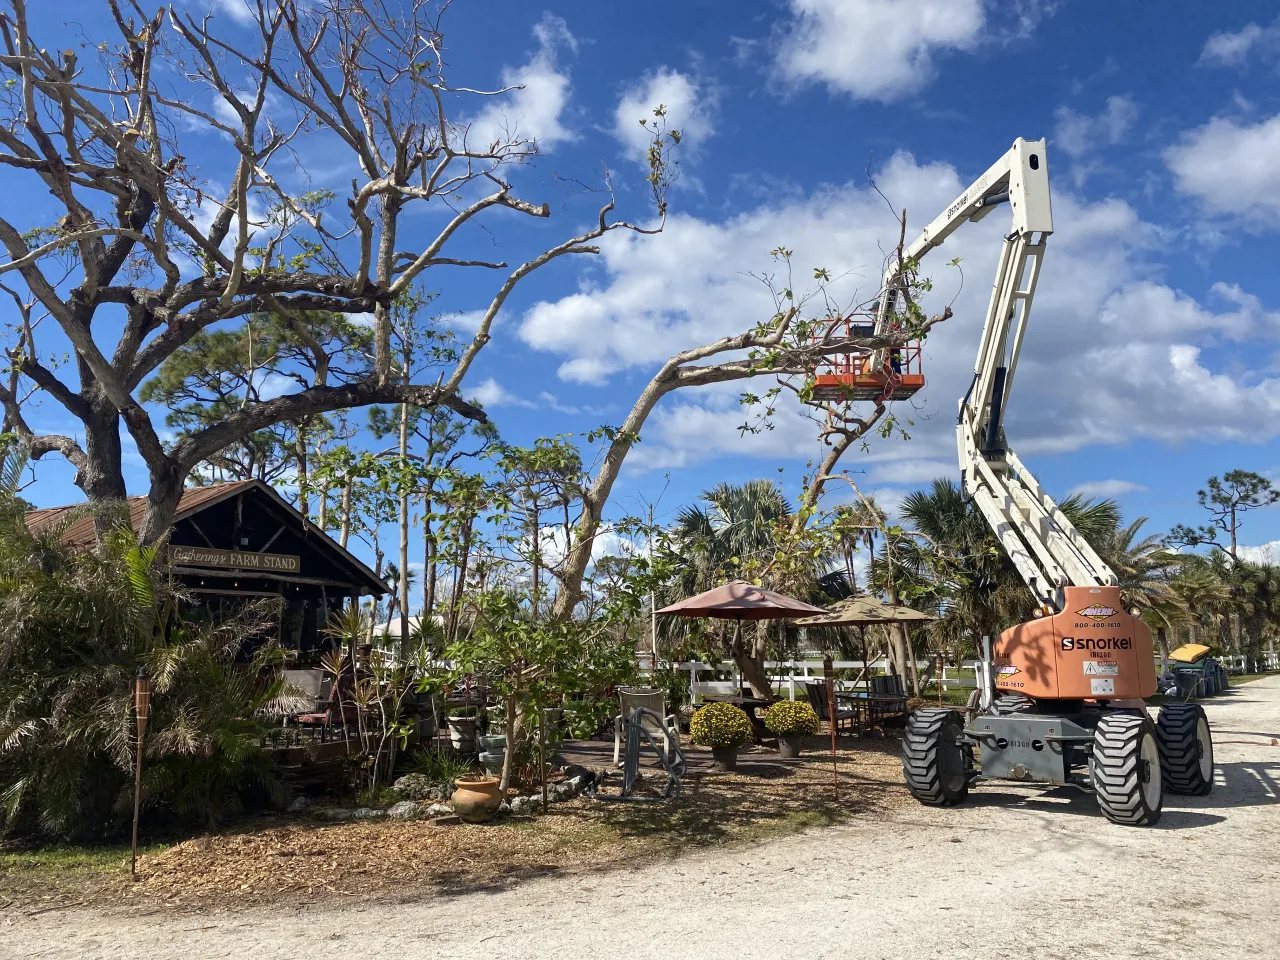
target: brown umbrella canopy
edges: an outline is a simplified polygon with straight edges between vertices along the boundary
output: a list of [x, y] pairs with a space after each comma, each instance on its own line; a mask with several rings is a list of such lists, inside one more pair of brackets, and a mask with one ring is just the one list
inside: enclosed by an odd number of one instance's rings
[[738, 620], [759, 620], [792, 618], [824, 613], [823, 609], [737, 579], [725, 585], [659, 609], [655, 613], [693, 618], [704, 617]]
[[795, 625], [803, 627], [829, 627], [852, 626], [863, 627], [878, 624], [901, 623], [923, 623], [935, 621], [936, 617], [905, 606], [892, 604], [873, 596], [865, 595], [841, 601], [819, 615], [797, 620]]

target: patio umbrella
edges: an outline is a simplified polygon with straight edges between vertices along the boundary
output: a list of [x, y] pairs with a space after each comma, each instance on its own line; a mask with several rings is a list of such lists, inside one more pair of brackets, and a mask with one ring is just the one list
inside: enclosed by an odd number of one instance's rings
[[658, 615], [673, 615], [691, 618], [709, 617], [722, 619], [745, 620], [784, 619], [826, 613], [823, 609], [740, 580], [735, 581], [656, 610]]
[[740, 639], [742, 620], [788, 619], [826, 612], [820, 608], [740, 580], [736, 580], [724, 585], [667, 606], [656, 611], [660, 615], [671, 615], [689, 618], [715, 618], [737, 621], [735, 641]]
[[865, 675], [868, 669], [865, 630], [868, 625], [904, 623], [923, 623], [936, 621], [937, 617], [902, 605], [890, 603], [870, 595], [863, 595], [840, 601], [819, 615], [797, 620], [795, 625], [803, 627], [830, 627], [853, 626], [860, 628]]

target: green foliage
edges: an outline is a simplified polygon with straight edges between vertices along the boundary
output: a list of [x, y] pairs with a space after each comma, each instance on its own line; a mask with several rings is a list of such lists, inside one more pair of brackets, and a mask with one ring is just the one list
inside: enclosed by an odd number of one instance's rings
[[[1167, 539], [1170, 544], [1196, 547], [1206, 545], [1228, 551], [1234, 560], [1237, 556], [1237, 543], [1242, 514], [1280, 501], [1280, 490], [1275, 490], [1268, 479], [1254, 472], [1236, 469], [1228, 472], [1221, 477], [1210, 477], [1206, 489], [1199, 490], [1197, 494], [1199, 505], [1210, 513], [1211, 523], [1194, 528], [1180, 523], [1172, 529]], [[1219, 544], [1217, 537], [1220, 531], [1228, 536], [1228, 545]]]
[[0, 492], [0, 622], [7, 624], [0, 642], [0, 832], [61, 839], [100, 840], [121, 834], [129, 822], [135, 738], [132, 704], [134, 677], [141, 667], [153, 678], [152, 710], [146, 738], [143, 789], [144, 816], [149, 820], [212, 825], [240, 811], [248, 794], [279, 797], [279, 784], [259, 744], [265, 728], [253, 717], [283, 694], [279, 681], [258, 681], [258, 676], [271, 676], [278, 652], [269, 644], [244, 668], [233, 663], [243, 641], [262, 626], [251, 607], [241, 619], [205, 627], [176, 618], [177, 596], [155, 550], [140, 550], [129, 536], [110, 538], [99, 553], [69, 553], [57, 543], [66, 522], [38, 537], [28, 534], [20, 505], [9, 488]]
[[787, 736], [794, 735], [813, 735], [819, 731], [819, 718], [810, 704], [803, 701], [779, 700], [768, 707], [764, 715], [765, 727], [776, 734]]
[[714, 748], [743, 746], [752, 742], [754, 738], [753, 727], [745, 712], [732, 704], [712, 702], [696, 711], [690, 721], [690, 739], [697, 745]]
[[[472, 762], [460, 759], [451, 754], [428, 748], [418, 748], [405, 760], [404, 767], [408, 774], [421, 777], [431, 784], [451, 783], [472, 773], [474, 766]], [[411, 799], [424, 799], [421, 797], [407, 797]]]

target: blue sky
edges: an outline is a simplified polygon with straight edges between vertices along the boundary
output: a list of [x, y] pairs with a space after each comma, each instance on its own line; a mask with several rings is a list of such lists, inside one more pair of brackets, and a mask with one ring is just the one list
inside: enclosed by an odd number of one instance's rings
[[[1148, 515], [1153, 530], [1200, 519], [1194, 493], [1209, 475], [1242, 466], [1280, 479], [1278, 343], [1280, 331], [1280, 23], [1275, 2], [1123, 4], [1073, 0], [802, 0], [744, 5], [718, 2], [546, 3], [458, 0], [444, 22], [453, 82], [479, 86], [521, 81], [526, 87], [490, 104], [462, 107], [480, 125], [501, 119], [542, 140], [541, 156], [511, 176], [524, 198], [552, 205], [549, 222], [509, 217], [463, 239], [467, 247], [511, 259], [568, 235], [587, 220], [597, 197], [568, 194], [556, 175], [589, 178], [604, 164], [612, 170], [627, 215], [644, 215], [637, 121], [659, 100], [686, 134], [667, 232], [655, 238], [611, 237], [599, 257], [563, 261], [529, 279], [512, 298], [465, 391], [483, 400], [506, 437], [518, 441], [620, 421], [649, 375], [673, 352], [743, 329], [771, 313], [770, 302], [748, 272], [768, 270], [771, 247], [793, 247], [798, 273], [820, 265], [843, 276], [846, 291], [874, 289], [882, 248], [897, 239], [892, 216], [865, 179], [870, 164], [881, 188], [918, 230], [1019, 137], [1047, 137], [1056, 222], [1006, 423], [1011, 444], [1056, 495], [1075, 489], [1117, 496], [1127, 516]], [[887, 504], [938, 475], [955, 475], [954, 410], [969, 379], [1002, 228], [1000, 213], [964, 229], [924, 263], [939, 305], [955, 298], [955, 314], [926, 345], [926, 376], [910, 441], [881, 441], [843, 463]], [[615, 496], [621, 508], [657, 494], [672, 475], [660, 509], [667, 513], [716, 481], [782, 474], [792, 490], [817, 447], [813, 425], [788, 407], [769, 434], [742, 439], [735, 389], [669, 396], [655, 414]], [[54, 48], [102, 21], [101, 3], [67, 3], [34, 14], [41, 44]], [[464, 314], [486, 306], [492, 280], [454, 272], [429, 279], [443, 309]], [[67, 468], [48, 457], [27, 496], [42, 505], [78, 500]], [[1241, 538], [1251, 545], [1280, 539], [1280, 511], [1252, 514]], [[192, 131], [183, 140], [216, 179], [221, 146], [215, 133]], [[321, 152], [307, 159], [340, 185], [346, 158]], [[214, 11], [235, 34], [239, 0], [221, 0]], [[48, 400], [33, 421], [67, 426]], [[134, 459], [131, 491], [145, 493], [145, 475]], [[945, 265], [960, 256], [964, 279]], [[421, 218], [424, 239], [437, 219]]]

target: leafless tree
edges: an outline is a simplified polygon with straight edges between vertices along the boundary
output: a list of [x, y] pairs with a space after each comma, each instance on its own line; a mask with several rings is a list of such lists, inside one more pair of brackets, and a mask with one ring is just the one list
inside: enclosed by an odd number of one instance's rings
[[[16, 298], [54, 321], [74, 348], [75, 379], [60, 375], [39, 343], [37, 323], [26, 322], [8, 350], [17, 376], [0, 385], [6, 429], [17, 432], [36, 459], [56, 451], [77, 467], [77, 483], [91, 501], [123, 498], [121, 426], [129, 432], [150, 473], [149, 504], [140, 537], [153, 542], [167, 530], [188, 474], [217, 451], [275, 423], [299, 423], [327, 411], [373, 404], [444, 405], [473, 420], [485, 414], [458, 394], [464, 378], [491, 335], [494, 319], [520, 280], [561, 256], [599, 252], [594, 242], [613, 230], [660, 231], [665, 220], [670, 148], [679, 136], [655, 123], [649, 175], [657, 215], [644, 228], [618, 219], [606, 174], [605, 201], [589, 225], [517, 265], [456, 255], [469, 225], [498, 230], [503, 213], [546, 219], [551, 208], [521, 198], [505, 172], [536, 155], [537, 141], [513, 132], [474, 144], [467, 124], [449, 116], [506, 90], [477, 91], [447, 82], [442, 18], [449, 0], [255, 0], [250, 28], [224, 32], [213, 18], [198, 19], [172, 8], [148, 15], [135, 0], [103, 0], [116, 25], [114, 38], [75, 46], [95, 51], [92, 61], [31, 36], [25, 0], [12, 0], [0, 19], [0, 163], [29, 178], [29, 188], [52, 194], [64, 212], [53, 225], [24, 222], [20, 205], [9, 203], [0, 219], [0, 241], [9, 255], [0, 270], [22, 280]], [[143, 381], [202, 329], [254, 313], [272, 313], [288, 323], [314, 355], [309, 381], [290, 394], [245, 404], [237, 413], [166, 445], [137, 395]], [[494, 271], [499, 278], [476, 330], [451, 369], [430, 383], [406, 383], [394, 373], [390, 310], [396, 299], [441, 270]], [[370, 361], [359, 370], [338, 369], [308, 326], [308, 312], [373, 315]], [[83, 439], [35, 432], [23, 412], [24, 393], [34, 385], [83, 425]], [[357, 170], [344, 197], [308, 186], [306, 157], [323, 149]], [[406, 214], [423, 205], [446, 212], [444, 224], [428, 242], [406, 249]], [[208, 170], [192, 159], [198, 127], [222, 133], [230, 148], [207, 152]], [[118, 323], [114, 348], [104, 347]]]

